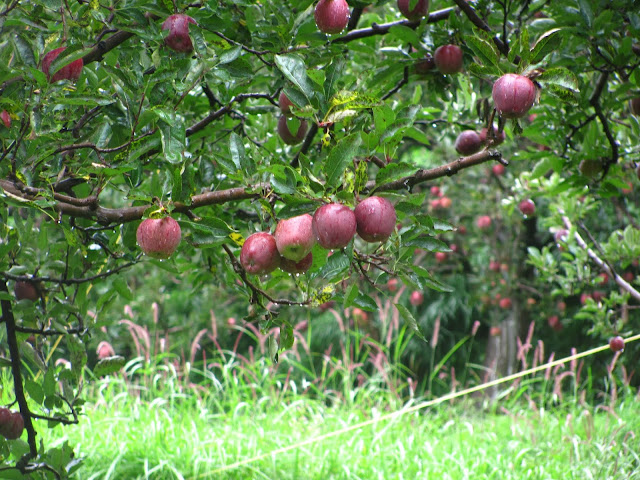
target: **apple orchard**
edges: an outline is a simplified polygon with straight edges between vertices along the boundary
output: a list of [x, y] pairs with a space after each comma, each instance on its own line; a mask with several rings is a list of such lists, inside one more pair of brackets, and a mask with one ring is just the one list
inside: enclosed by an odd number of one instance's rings
[[[125, 356], [94, 354], [100, 340], [119, 346], [121, 312], [126, 305], [145, 317], [154, 301], [163, 306], [165, 327], [195, 332], [208, 326], [210, 314], [239, 317], [269, 334], [269, 356], [275, 361], [293, 347], [295, 324], [333, 311], [379, 339], [381, 305], [387, 301], [415, 336], [402, 363], [418, 378], [428, 374], [424, 356], [441, 357], [465, 335], [477, 335], [483, 362], [491, 377], [512, 373], [520, 366], [516, 351], [536, 333], [560, 352], [608, 342], [630, 369], [638, 362], [638, 348], [623, 342], [639, 319], [640, 204], [637, 193], [640, 176], [640, 14], [632, 1], [356, 1], [334, 0], [278, 2], [229, 1], [196, 3], [87, 1], [67, 2], [0, 2], [0, 220], [2, 366], [12, 380], [4, 388], [0, 420], [0, 451], [8, 473], [63, 479], [72, 469], [72, 448], [52, 451], [38, 441], [38, 431], [81, 422], [83, 383], [121, 370]], [[425, 342], [436, 330], [441, 344]]]

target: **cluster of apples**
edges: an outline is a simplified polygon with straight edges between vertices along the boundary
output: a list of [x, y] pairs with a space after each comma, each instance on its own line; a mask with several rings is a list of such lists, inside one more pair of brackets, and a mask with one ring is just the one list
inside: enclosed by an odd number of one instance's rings
[[13, 412], [6, 408], [0, 406], [0, 435], [4, 436], [6, 439], [13, 440], [20, 438], [24, 429], [24, 420], [20, 412]]
[[240, 263], [248, 273], [261, 275], [270, 273], [279, 268], [290, 273], [303, 273], [309, 269], [313, 260], [311, 251], [316, 243], [326, 250], [342, 249], [348, 245], [356, 233], [366, 242], [384, 242], [389, 238], [396, 226], [396, 212], [392, 204], [386, 198], [371, 196], [359, 203], [354, 210], [345, 205], [338, 203], [325, 204], [316, 210], [313, 216], [306, 214], [279, 221], [273, 235], [268, 232], [258, 232], [251, 235], [245, 240], [240, 253]]

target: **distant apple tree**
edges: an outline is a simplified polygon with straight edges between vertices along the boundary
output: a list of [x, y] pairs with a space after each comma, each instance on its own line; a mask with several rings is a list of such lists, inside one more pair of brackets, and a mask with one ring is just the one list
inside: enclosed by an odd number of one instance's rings
[[[223, 301], [211, 287], [242, 298], [248, 307], [245, 319], [265, 331], [280, 328], [270, 344], [272, 358], [293, 345], [294, 309], [315, 308], [327, 302], [375, 313], [373, 292], [386, 294], [388, 281], [399, 281], [409, 292], [395, 307], [417, 336], [425, 336], [419, 319], [427, 304], [450, 296], [452, 274], [468, 280], [470, 306], [483, 312], [483, 323], [491, 328], [486, 363], [498, 376], [516, 368], [515, 346], [530, 320], [542, 316], [555, 331], [574, 318], [599, 339], [629, 334], [640, 300], [637, 285], [640, 244], [638, 185], [640, 90], [640, 14], [634, 1], [380, 0], [375, 2], [334, 0], [276, 2], [243, 0], [195, 3], [89, 0], [70, 2], [2, 0], [0, 4], [0, 237], [1, 365], [12, 379], [13, 388], [3, 390], [0, 414], [0, 473], [3, 478], [66, 478], [79, 467], [70, 445], [51, 449], [37, 441], [38, 430], [81, 422], [83, 382], [121, 369], [125, 359], [110, 355], [88, 364], [87, 346], [92, 332], [114, 323], [113, 302], [133, 299], [131, 272], [139, 266], [182, 278], [211, 303]], [[276, 230], [279, 220], [298, 219]]]

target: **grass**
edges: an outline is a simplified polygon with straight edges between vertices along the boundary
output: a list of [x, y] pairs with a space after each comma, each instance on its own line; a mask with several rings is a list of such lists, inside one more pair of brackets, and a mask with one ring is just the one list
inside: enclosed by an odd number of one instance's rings
[[548, 410], [518, 402], [502, 402], [499, 410], [490, 413], [468, 402], [414, 412], [282, 453], [224, 471], [218, 469], [301, 442], [310, 440], [403, 407], [403, 402], [379, 389], [356, 389], [347, 401], [328, 402], [291, 391], [282, 396], [282, 376], [268, 374], [266, 363], [257, 362], [248, 374], [246, 369], [224, 368], [220, 383], [212, 381], [207, 390], [181, 387], [175, 372], [156, 373], [137, 385], [116, 377], [100, 382], [92, 394], [80, 424], [41, 432], [50, 448], [68, 441], [86, 459], [75, 478], [86, 480], [109, 479], [310, 479], [502, 479], [640, 479], [640, 440], [634, 432], [640, 432], [639, 401], [629, 392], [621, 394], [615, 407], [587, 407], [574, 399]]

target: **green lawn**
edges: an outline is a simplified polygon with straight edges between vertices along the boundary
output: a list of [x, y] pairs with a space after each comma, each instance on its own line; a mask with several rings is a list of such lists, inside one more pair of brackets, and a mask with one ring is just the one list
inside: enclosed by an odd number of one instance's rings
[[340, 435], [224, 471], [216, 471], [222, 467], [335, 431], [397, 409], [396, 404], [387, 407], [367, 401], [363, 405], [328, 407], [320, 402], [297, 396], [280, 404], [274, 396], [266, 396], [254, 403], [244, 402], [226, 405], [222, 414], [218, 404], [209, 400], [197, 400], [191, 396], [160, 398], [154, 401], [142, 401], [129, 393], [98, 395], [88, 404], [85, 417], [78, 426], [60, 427], [45, 433], [45, 442], [61, 443], [68, 439], [86, 459], [77, 477], [83, 479], [319, 479], [439, 479], [597, 479], [640, 479], [640, 403], [628, 395], [612, 412], [607, 408], [585, 408], [574, 404], [549, 411], [538, 411], [521, 407], [518, 411], [487, 413], [474, 407], [446, 406], [415, 412]]

